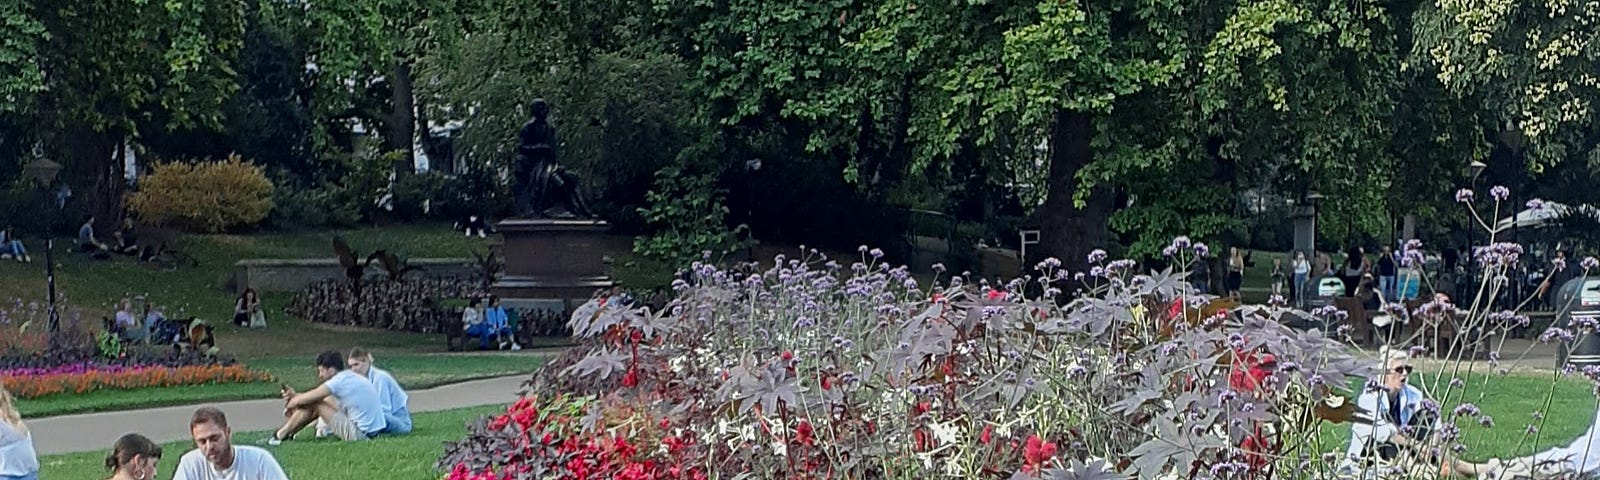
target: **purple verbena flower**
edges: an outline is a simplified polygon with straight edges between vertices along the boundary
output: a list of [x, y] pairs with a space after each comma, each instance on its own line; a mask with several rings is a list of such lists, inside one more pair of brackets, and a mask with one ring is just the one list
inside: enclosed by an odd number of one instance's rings
[[1525, 205], [1527, 209], [1538, 210], [1542, 210], [1545, 206], [1544, 202], [1540, 199], [1535, 198], [1527, 201]]
[[1509, 189], [1501, 185], [1493, 186], [1490, 191], [1491, 197], [1496, 201], [1504, 201], [1508, 199], [1510, 195]]
[[1590, 256], [1585, 258], [1580, 262], [1580, 266], [1585, 270], [1592, 270], [1600, 267], [1600, 260], [1598, 260], [1594, 257]]
[[1455, 195], [1455, 200], [1460, 203], [1467, 203], [1473, 199], [1474, 195], [1473, 190], [1464, 188], [1457, 191]]
[[1463, 403], [1455, 408], [1453, 411], [1453, 415], [1457, 417], [1466, 416], [1471, 416], [1475, 417], [1481, 414], [1481, 412], [1477, 406], [1471, 403]]

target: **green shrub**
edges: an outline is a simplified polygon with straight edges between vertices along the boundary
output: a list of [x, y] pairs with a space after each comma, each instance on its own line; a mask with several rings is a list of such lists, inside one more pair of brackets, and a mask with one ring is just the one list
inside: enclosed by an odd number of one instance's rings
[[218, 232], [235, 227], [253, 225], [265, 219], [273, 207], [273, 186], [261, 168], [245, 161], [237, 155], [230, 155], [226, 160], [155, 164], [150, 173], [140, 177], [139, 188], [127, 201], [129, 209], [146, 224], [168, 226], [203, 232]]
[[730, 230], [724, 221], [729, 209], [723, 203], [723, 192], [716, 188], [714, 175], [687, 173], [682, 167], [672, 166], [658, 172], [653, 186], [647, 197], [650, 206], [639, 210], [653, 233], [636, 239], [633, 252], [645, 257], [675, 265], [686, 265], [700, 258], [705, 251], [720, 254], [743, 248], [745, 242], [740, 236], [747, 228], [743, 225]]

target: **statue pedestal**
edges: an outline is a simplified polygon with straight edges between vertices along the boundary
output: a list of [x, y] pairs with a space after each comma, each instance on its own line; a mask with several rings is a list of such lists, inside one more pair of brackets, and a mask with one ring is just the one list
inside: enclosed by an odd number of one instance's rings
[[600, 220], [526, 219], [508, 219], [495, 224], [495, 228], [503, 237], [502, 254], [506, 263], [505, 274], [491, 286], [491, 292], [503, 299], [568, 301], [577, 299], [579, 303], [590, 298], [598, 290], [612, 287], [616, 284], [608, 275], [606, 261], [606, 233], [610, 227], [608, 223]]

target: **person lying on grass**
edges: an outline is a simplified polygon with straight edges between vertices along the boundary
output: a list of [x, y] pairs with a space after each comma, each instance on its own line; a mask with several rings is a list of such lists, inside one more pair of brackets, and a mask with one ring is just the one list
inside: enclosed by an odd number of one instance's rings
[[1582, 435], [1566, 446], [1558, 446], [1530, 456], [1512, 459], [1491, 459], [1484, 463], [1478, 464], [1451, 458], [1445, 463], [1441, 473], [1445, 476], [1456, 475], [1467, 477], [1502, 479], [1592, 478], [1600, 475], [1600, 411], [1597, 411], [1590, 428]]
[[271, 453], [261, 448], [249, 446], [235, 446], [231, 444], [231, 431], [224, 413], [219, 409], [207, 406], [196, 410], [191, 419], [191, 434], [196, 448], [184, 454], [175, 468], [174, 480], [287, 480], [287, 476]]
[[374, 358], [371, 353], [360, 347], [351, 348], [348, 362], [350, 370], [368, 379], [377, 391], [387, 426], [384, 433], [401, 434], [411, 433], [412, 421], [408, 407], [408, 395], [387, 371], [377, 368], [374, 364]]
[[333, 434], [346, 441], [357, 441], [369, 439], [383, 432], [387, 426], [376, 388], [369, 381], [346, 369], [345, 359], [338, 351], [325, 351], [317, 356], [315, 363], [318, 376], [324, 382], [309, 392], [296, 394], [292, 388], [283, 385], [282, 395], [286, 402], [285, 411], [287, 422], [264, 442], [269, 445], [277, 445], [288, 439], [318, 419], [324, 420]]

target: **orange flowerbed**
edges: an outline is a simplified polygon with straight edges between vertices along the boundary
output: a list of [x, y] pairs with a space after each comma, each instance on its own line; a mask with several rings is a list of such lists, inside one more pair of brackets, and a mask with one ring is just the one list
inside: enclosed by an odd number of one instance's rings
[[143, 367], [113, 371], [92, 371], [63, 374], [0, 376], [0, 382], [16, 397], [27, 399], [62, 393], [80, 394], [102, 389], [130, 389], [218, 383], [245, 383], [271, 381], [270, 374], [248, 370], [244, 365], [217, 366], [219, 365], [203, 366], [161, 367]]

